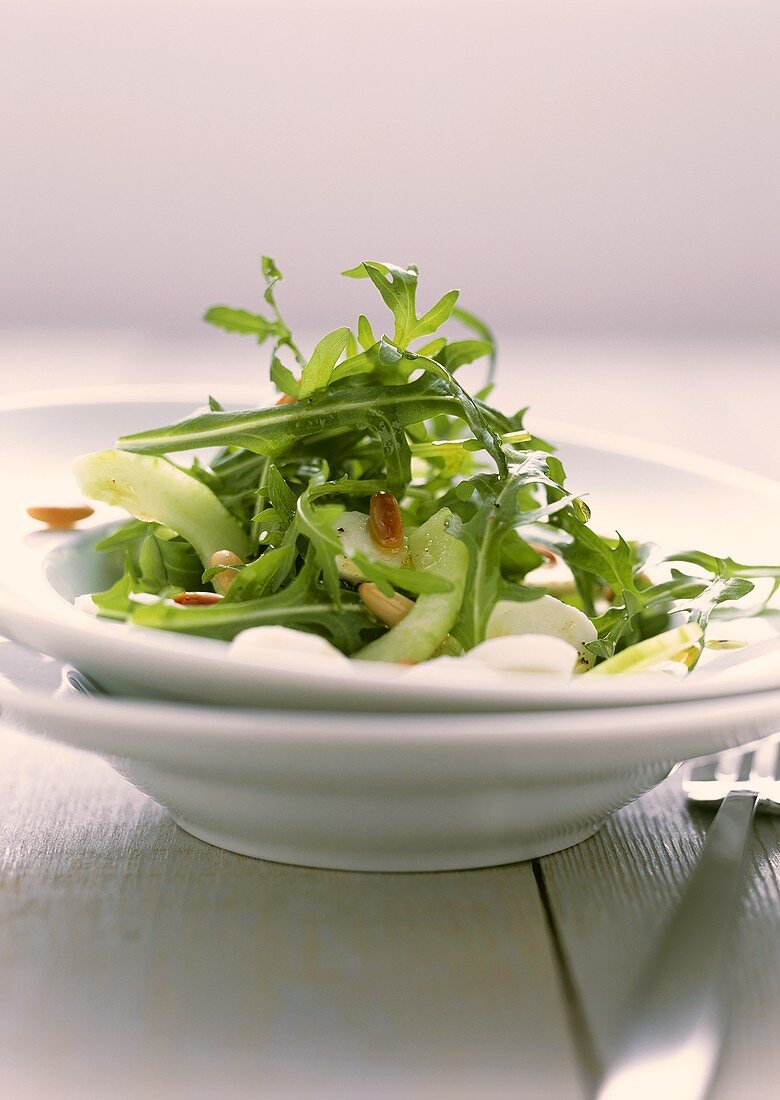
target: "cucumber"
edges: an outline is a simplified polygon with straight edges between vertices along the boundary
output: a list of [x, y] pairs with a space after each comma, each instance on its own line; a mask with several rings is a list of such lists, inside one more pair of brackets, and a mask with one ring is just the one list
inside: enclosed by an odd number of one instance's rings
[[693, 622], [632, 645], [593, 668], [585, 675], [589, 676], [644, 672], [664, 662], [672, 660], [699, 641], [703, 634], [701, 627]]
[[446, 592], [421, 594], [408, 614], [386, 633], [353, 655], [355, 659], [394, 662], [404, 661], [421, 662], [431, 657], [441, 645], [455, 622], [463, 599], [469, 558], [466, 545], [448, 533], [446, 527], [452, 513], [444, 507], [409, 536], [409, 548], [412, 568], [444, 577], [452, 583], [452, 588]]
[[84, 455], [76, 459], [73, 470], [81, 490], [87, 497], [124, 508], [130, 515], [145, 522], [156, 522], [170, 528], [192, 545], [206, 568], [210, 567], [212, 555], [219, 550], [230, 550], [244, 561], [249, 553], [249, 539], [240, 525], [208, 487], [163, 457], [144, 455], [118, 450], [105, 450]]

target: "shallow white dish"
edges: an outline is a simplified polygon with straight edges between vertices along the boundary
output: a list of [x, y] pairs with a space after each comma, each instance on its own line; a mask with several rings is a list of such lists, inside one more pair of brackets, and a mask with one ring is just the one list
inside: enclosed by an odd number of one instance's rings
[[372, 871], [428, 871], [478, 867], [528, 859], [567, 847], [594, 833], [608, 814], [660, 782], [676, 761], [765, 736], [780, 727], [780, 692], [714, 701], [571, 712], [447, 715], [320, 714], [197, 707], [170, 703], [80, 698], [60, 686], [61, 664], [0, 639], [0, 711], [4, 720], [27, 731], [99, 754], [132, 783], [166, 807], [183, 828], [207, 842], [253, 857], [326, 868]]
[[[115, 693], [186, 700], [209, 704], [326, 710], [437, 711], [507, 711], [642, 705], [780, 688], [780, 651], [769, 646], [766, 655], [719, 676], [693, 676], [682, 682], [662, 677], [606, 678], [559, 686], [539, 676], [470, 674], [464, 669], [445, 683], [406, 679], [402, 669], [365, 663], [349, 665], [344, 672], [308, 663], [305, 678], [284, 659], [265, 667], [228, 657], [225, 643], [133, 628], [89, 617], [72, 606], [73, 596], [107, 586], [106, 561], [86, 548], [84, 533], [41, 532], [25, 514], [26, 505], [66, 503], [79, 496], [70, 471], [75, 455], [112, 445], [118, 435], [183, 418], [203, 397], [180, 387], [145, 390], [92, 392], [88, 395], [10, 402], [0, 408], [0, 462], [4, 471], [4, 537], [0, 544], [0, 631], [17, 641], [74, 664]], [[700, 548], [749, 561], [775, 561], [780, 545], [780, 485], [761, 477], [679, 453], [649, 454], [651, 449], [570, 428], [533, 421], [533, 427], [558, 441], [574, 489], [588, 493], [597, 526], [674, 548]], [[125, 516], [120, 511], [98, 506], [89, 528]], [[220, 396], [248, 406], [254, 398], [221, 391]]]

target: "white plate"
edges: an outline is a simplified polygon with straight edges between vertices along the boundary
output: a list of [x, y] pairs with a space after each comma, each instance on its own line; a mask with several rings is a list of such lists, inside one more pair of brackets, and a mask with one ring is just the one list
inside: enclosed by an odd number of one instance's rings
[[427, 871], [479, 867], [533, 858], [572, 845], [593, 833], [610, 813], [661, 781], [675, 762], [768, 735], [780, 726], [780, 692], [714, 701], [572, 712], [408, 716], [231, 710], [146, 701], [79, 698], [60, 688], [61, 665], [0, 639], [0, 708], [4, 719], [22, 729], [100, 754], [122, 775], [166, 807], [181, 826], [205, 841], [247, 855], [283, 862], [347, 870], [384, 871]]
[[[107, 584], [103, 558], [85, 549], [83, 534], [42, 532], [24, 514], [27, 505], [63, 503], [79, 497], [69, 469], [76, 454], [112, 445], [118, 435], [180, 419], [196, 406], [203, 395], [168, 387], [157, 391], [107, 391], [86, 396], [10, 403], [0, 409], [0, 460], [4, 474], [4, 537], [0, 546], [0, 629], [11, 638], [78, 666], [114, 692], [226, 705], [332, 710], [467, 711], [580, 708], [649, 704], [780, 688], [780, 655], [769, 645], [766, 655], [718, 676], [693, 675], [682, 683], [661, 677], [603, 679], [561, 687], [538, 676], [503, 675], [481, 678], [461, 670], [456, 678], [443, 683], [413, 682], [395, 667], [356, 663], [343, 672], [307, 665], [305, 677], [282, 661], [265, 667], [228, 658], [225, 643], [97, 621], [72, 607], [72, 597]], [[649, 455], [647, 448], [553, 424], [531, 424], [559, 442], [573, 488], [589, 495], [596, 526], [677, 549], [698, 548], [748, 561], [776, 561], [780, 544], [780, 485], [758, 476], [667, 450]], [[96, 527], [123, 514], [100, 506], [89, 525]]]

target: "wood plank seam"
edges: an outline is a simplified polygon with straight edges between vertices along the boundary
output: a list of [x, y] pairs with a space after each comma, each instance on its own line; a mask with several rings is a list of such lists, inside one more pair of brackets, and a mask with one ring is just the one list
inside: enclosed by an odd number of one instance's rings
[[594, 1041], [559, 931], [545, 881], [542, 860], [532, 860], [532, 868], [548, 930], [551, 947], [555, 959], [560, 980], [561, 994], [567, 1016], [575, 1052], [587, 1093], [593, 1092], [601, 1076], [602, 1069]]

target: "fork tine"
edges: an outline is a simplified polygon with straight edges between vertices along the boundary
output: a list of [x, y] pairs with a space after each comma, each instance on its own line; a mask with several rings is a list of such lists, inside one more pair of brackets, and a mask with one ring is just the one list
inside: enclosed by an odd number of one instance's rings
[[732, 790], [755, 791], [759, 796], [761, 810], [780, 815], [780, 733], [739, 748], [726, 750], [720, 754], [694, 760], [682, 770], [682, 790], [691, 802], [712, 806], [722, 801]]
[[724, 752], [716, 757], [716, 778], [719, 782], [728, 783], [732, 783], [736, 782], [740, 773], [743, 759], [746, 754], [743, 749], [732, 749]]
[[704, 759], [700, 762], [695, 764], [689, 769], [687, 777], [690, 781], [697, 782], [705, 782], [714, 781], [716, 777], [718, 766], [718, 760], [714, 757]]
[[753, 773], [755, 754], [755, 750], [749, 750], [740, 757], [738, 771], [736, 778], [738, 782], [745, 782], [749, 780]]
[[750, 780], [759, 783], [768, 781], [773, 782], [777, 779], [778, 763], [778, 751], [780, 747], [776, 739], [772, 738], [758, 744], [753, 754], [753, 761], [750, 773]]

